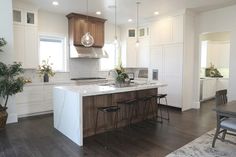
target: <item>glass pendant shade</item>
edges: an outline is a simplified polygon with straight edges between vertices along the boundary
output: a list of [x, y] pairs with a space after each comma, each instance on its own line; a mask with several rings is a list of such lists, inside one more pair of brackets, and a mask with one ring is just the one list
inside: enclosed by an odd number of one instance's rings
[[94, 43], [94, 39], [88, 31], [87, 33], [84, 33], [86, 34], [82, 36], [81, 41], [82, 45], [86, 47], [91, 47]]

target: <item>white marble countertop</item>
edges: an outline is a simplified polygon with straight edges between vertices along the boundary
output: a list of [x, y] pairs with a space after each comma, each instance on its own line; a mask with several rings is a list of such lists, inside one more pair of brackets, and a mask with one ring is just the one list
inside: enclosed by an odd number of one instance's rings
[[135, 84], [131, 85], [128, 87], [121, 87], [121, 88], [113, 86], [114, 85], [107, 85], [103, 84], [89, 85], [71, 86], [57, 86], [53, 88], [56, 89], [68, 91], [78, 93], [82, 96], [86, 96], [99, 95], [117, 93], [126, 92], [140, 90], [156, 88], [168, 86], [166, 85], [168, 84], [156, 81], [154, 82], [148, 82], [140, 84]]
[[59, 81], [45, 82], [38, 82], [26, 83], [26, 86], [38, 86], [49, 85], [53, 85], [68, 84], [74, 84], [75, 82], [76, 81], [72, 81], [68, 80], [69, 81]]

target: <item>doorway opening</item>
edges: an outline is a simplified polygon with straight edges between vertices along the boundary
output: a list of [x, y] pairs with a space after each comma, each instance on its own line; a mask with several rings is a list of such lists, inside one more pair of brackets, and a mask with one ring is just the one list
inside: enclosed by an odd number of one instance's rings
[[199, 97], [200, 102], [204, 102], [210, 100], [214, 100], [216, 91], [226, 89], [228, 90], [229, 74], [229, 70], [230, 48], [230, 32], [214, 32], [212, 33], [204, 33], [200, 35], [200, 43], [201, 47], [200, 52], [201, 57], [200, 66], [200, 99]]

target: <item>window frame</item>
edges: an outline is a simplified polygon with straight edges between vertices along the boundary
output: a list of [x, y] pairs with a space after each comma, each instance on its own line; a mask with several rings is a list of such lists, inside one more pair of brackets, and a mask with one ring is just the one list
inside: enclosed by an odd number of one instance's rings
[[[118, 62], [118, 58], [119, 54], [118, 55], [119, 51], [119, 48], [121, 47], [117, 46], [116, 48], [116, 45], [112, 42], [107, 42], [104, 44], [104, 48], [106, 44], [113, 45], [114, 47], [115, 52], [113, 53], [115, 53], [114, 56], [114, 61], [115, 65], [113, 65], [113, 68], [116, 66], [117, 66]], [[104, 71], [105, 72], [111, 70], [113, 69], [110, 69], [102, 69], [101, 58], [100, 60], [99, 67], [99, 71], [103, 72]], [[109, 52], [108, 55], [109, 57]]]
[[40, 62], [40, 42], [42, 38], [46, 39], [50, 39], [61, 40], [63, 44], [63, 55], [64, 61], [63, 59], [64, 64], [64, 68], [63, 69], [65, 70], [53, 70], [57, 73], [68, 73], [69, 71], [69, 59], [68, 50], [67, 39], [65, 35], [57, 34], [56, 34], [40, 33], [38, 36], [38, 51], [39, 65], [43, 64], [41, 63]]

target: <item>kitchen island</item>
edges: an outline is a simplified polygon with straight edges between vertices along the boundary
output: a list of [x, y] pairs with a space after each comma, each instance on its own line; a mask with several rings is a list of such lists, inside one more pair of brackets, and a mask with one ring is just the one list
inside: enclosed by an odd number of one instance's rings
[[[117, 105], [117, 102], [134, 99], [138, 99], [157, 94], [159, 86], [160, 87], [168, 86], [166, 84], [159, 82], [148, 83], [138, 84], [134, 84], [127, 87], [118, 88], [112, 85], [103, 84], [99, 85], [68, 86], [58, 86], [54, 88], [53, 94], [54, 116], [54, 127], [74, 142], [80, 146], [83, 146], [83, 138], [89, 136], [94, 135], [95, 122], [96, 112], [97, 107], [102, 107], [106, 106]], [[113, 119], [109, 116], [105, 116], [106, 120], [103, 118], [99, 118], [98, 122], [97, 133], [104, 132], [105, 128], [113, 126], [107, 123]], [[119, 118], [118, 127], [122, 127], [127, 124], [121, 119]], [[142, 120], [142, 118], [137, 118], [133, 121], [137, 122]], [[139, 114], [141, 115], [144, 109], [139, 109]], [[118, 114], [123, 114], [122, 111]], [[153, 103], [155, 103], [155, 99]]]

